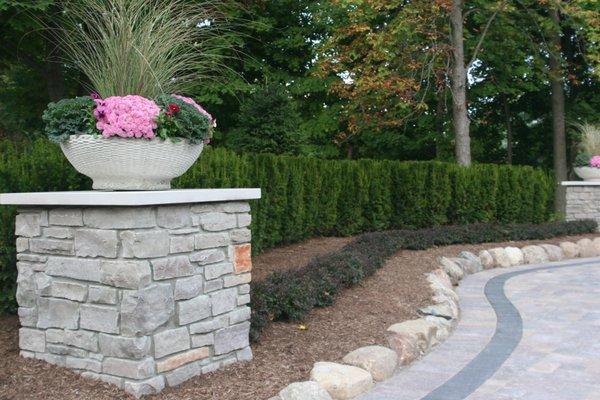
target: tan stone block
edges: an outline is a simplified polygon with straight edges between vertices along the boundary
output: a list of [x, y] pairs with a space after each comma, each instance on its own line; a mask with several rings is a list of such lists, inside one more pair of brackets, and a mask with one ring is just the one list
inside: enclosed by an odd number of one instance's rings
[[234, 269], [236, 274], [252, 271], [251, 250], [251, 244], [235, 245], [234, 248]]
[[164, 360], [160, 361], [156, 363], [157, 368], [157, 372], [160, 373], [174, 369], [189, 363], [203, 359], [209, 357], [209, 351], [208, 347], [204, 347], [191, 350], [185, 352], [168, 358]]

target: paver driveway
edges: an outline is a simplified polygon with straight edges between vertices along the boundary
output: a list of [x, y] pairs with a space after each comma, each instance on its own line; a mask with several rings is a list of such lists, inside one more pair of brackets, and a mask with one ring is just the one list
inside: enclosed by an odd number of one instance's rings
[[484, 271], [468, 277], [462, 281], [458, 289], [462, 310], [462, 318], [453, 335], [421, 360], [398, 372], [389, 380], [381, 383], [359, 400], [516, 400], [600, 400], [600, 258]]

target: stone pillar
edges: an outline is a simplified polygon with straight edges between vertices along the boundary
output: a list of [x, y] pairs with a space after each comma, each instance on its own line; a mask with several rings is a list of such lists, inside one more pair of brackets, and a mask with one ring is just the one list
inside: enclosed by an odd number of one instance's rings
[[78, 371], [84, 376], [109, 382], [137, 396], [160, 392], [166, 385], [175, 386], [194, 376], [212, 371], [236, 362], [249, 360], [253, 357], [249, 346], [251, 259], [250, 207], [247, 201], [219, 201], [221, 202], [136, 206], [21, 206], [16, 218], [18, 285], [17, 291], [18, 311], [22, 327], [19, 332], [19, 344], [22, 356], [35, 358]]
[[567, 221], [587, 219], [595, 220], [600, 225], [600, 182], [580, 181], [571, 181], [567, 182], [562, 182], [562, 186], [566, 186], [566, 213], [565, 217]]

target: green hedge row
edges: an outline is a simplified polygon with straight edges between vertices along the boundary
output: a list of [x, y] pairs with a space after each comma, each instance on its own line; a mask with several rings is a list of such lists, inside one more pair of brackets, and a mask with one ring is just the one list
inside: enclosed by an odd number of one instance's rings
[[339, 292], [356, 284], [373, 273], [384, 265], [385, 260], [401, 249], [423, 250], [431, 247], [465, 243], [475, 243], [496, 242], [512, 240], [531, 240], [594, 232], [597, 226], [595, 221], [577, 221], [573, 222], [556, 222], [540, 224], [521, 224], [511, 225], [483, 224], [437, 227], [414, 230], [402, 230], [366, 233], [336, 252], [312, 259], [308, 265], [300, 269], [282, 272], [274, 272], [262, 281], [251, 282], [251, 337], [254, 341], [258, 340], [263, 329], [273, 320], [300, 320], [313, 308], [331, 305]]
[[[480, 222], [537, 223], [551, 219], [553, 188], [551, 179], [544, 171], [532, 168], [494, 165], [476, 165], [470, 168], [439, 162], [405, 162], [368, 160], [352, 161], [266, 155], [239, 155], [223, 149], [207, 149], [196, 164], [183, 176], [174, 182], [174, 186], [182, 188], [215, 187], [259, 187], [263, 189], [263, 198], [253, 203], [253, 249], [255, 253], [280, 244], [295, 242], [310, 237], [324, 235], [353, 235], [361, 232], [400, 228], [416, 228], [447, 224], [463, 224]], [[0, 142], [0, 192], [50, 191], [57, 190], [88, 190], [91, 186], [90, 180], [78, 174], [68, 163], [57, 146], [45, 140], [17, 145], [6, 140]], [[0, 312], [14, 306], [13, 297], [15, 275], [14, 232], [14, 209], [3, 207], [0, 211]]]

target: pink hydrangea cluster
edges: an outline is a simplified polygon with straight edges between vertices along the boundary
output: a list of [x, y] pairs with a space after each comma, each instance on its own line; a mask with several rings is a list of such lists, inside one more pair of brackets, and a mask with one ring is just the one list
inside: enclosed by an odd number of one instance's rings
[[128, 95], [126, 96], [113, 96], [105, 99], [93, 98], [97, 105], [93, 113], [97, 120], [96, 126], [102, 133], [104, 137], [118, 136], [123, 137], [147, 138], [151, 139], [155, 137], [154, 129], [158, 126], [155, 121], [161, 111], [154, 101], [135, 95]]
[[202, 107], [198, 104], [191, 98], [175, 94], [172, 94], [172, 96], [185, 102], [192, 105], [202, 114], [206, 116], [209, 120], [212, 127], [216, 127], [216, 119], [214, 119], [210, 113], [209, 113]]
[[600, 155], [596, 155], [591, 158], [589, 163], [590, 167], [596, 168], [600, 168]]

